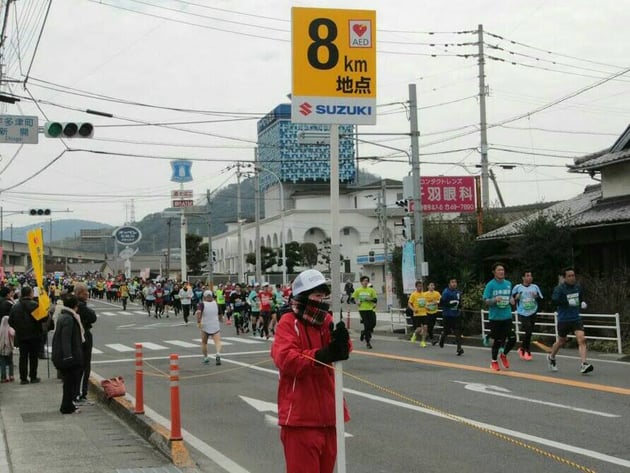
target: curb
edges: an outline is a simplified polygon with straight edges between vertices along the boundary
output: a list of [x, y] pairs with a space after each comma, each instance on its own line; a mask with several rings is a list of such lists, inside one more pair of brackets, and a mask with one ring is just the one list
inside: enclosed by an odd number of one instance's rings
[[124, 396], [107, 399], [101, 385], [102, 377], [92, 371], [89, 380], [89, 391], [96, 396], [99, 403], [107, 407], [123, 421], [164, 455], [174, 465], [187, 473], [199, 473], [196, 463], [192, 459], [183, 440], [170, 440], [170, 431], [167, 427], [157, 422], [145, 414], [136, 414], [134, 404]]

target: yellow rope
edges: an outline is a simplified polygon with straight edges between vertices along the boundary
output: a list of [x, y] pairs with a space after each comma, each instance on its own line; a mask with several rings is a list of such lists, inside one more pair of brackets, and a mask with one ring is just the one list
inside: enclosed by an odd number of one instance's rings
[[[526, 449], [545, 457], [574, 468], [585, 473], [597, 473], [596, 471], [573, 461], [512, 437], [475, 424], [458, 416], [426, 404], [386, 387], [377, 384], [347, 371], [343, 371], [342, 374], [358, 382], [371, 387], [376, 390], [386, 393], [393, 397], [432, 411], [459, 423], [468, 426], [512, 444]], [[246, 366], [218, 370], [211, 373], [196, 375], [184, 376], [180, 376], [180, 380], [185, 380], [198, 378], [211, 377], [247, 369], [252, 366], [259, 366], [273, 362], [269, 357], [263, 360], [255, 363], [251, 363]], [[169, 374], [165, 372], [145, 361], [145, 364], [158, 373], [145, 372], [144, 375], [166, 378], [170, 378]], [[323, 365], [333, 370], [338, 369], [333, 366], [326, 364], [306, 355], [302, 355], [306, 358], [312, 361]]]

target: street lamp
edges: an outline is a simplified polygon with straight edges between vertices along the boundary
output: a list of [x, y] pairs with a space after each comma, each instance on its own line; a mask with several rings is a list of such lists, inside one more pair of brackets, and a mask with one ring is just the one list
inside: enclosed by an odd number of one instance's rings
[[263, 171], [267, 172], [273, 176], [277, 181], [279, 185], [280, 193], [280, 204], [281, 234], [280, 241], [282, 256], [282, 276], [283, 286], [286, 286], [287, 282], [287, 273], [285, 239], [285, 223], [284, 219], [285, 207], [284, 193], [283, 184], [278, 175], [274, 172], [268, 169], [257, 166], [255, 169], [258, 172]]

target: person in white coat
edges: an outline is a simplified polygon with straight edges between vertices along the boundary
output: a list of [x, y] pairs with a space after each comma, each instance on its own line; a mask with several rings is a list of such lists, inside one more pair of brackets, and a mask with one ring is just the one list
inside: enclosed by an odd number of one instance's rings
[[199, 303], [195, 314], [197, 318], [197, 324], [201, 332], [201, 346], [203, 357], [202, 364], [209, 364], [208, 351], [207, 345], [209, 337], [212, 337], [215, 348], [215, 365], [221, 365], [221, 360], [220, 356], [221, 350], [221, 341], [218, 305], [214, 299], [213, 291], [207, 290], [203, 294], [203, 302]]

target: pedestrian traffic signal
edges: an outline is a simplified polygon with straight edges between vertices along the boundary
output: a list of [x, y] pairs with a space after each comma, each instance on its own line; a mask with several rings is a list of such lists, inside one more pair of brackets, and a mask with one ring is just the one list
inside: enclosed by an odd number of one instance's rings
[[92, 124], [87, 122], [46, 122], [44, 126], [44, 133], [46, 137], [53, 138], [89, 138], [93, 137], [94, 128]]
[[373, 251], [369, 251], [368, 256], [368, 262], [372, 263], [375, 262], [375, 252]]
[[217, 254], [215, 250], [213, 250], [212, 253], [212, 260], [215, 264], [217, 261]]
[[32, 216], [48, 216], [51, 214], [51, 210], [49, 209], [30, 209], [29, 214]]

